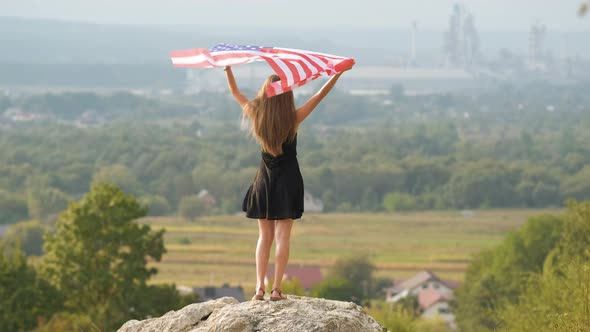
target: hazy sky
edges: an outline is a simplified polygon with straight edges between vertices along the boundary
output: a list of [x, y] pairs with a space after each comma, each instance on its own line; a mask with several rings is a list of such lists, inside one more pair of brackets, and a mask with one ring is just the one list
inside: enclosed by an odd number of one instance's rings
[[[289, 28], [306, 27], [401, 28], [407, 28], [414, 19], [418, 22], [419, 27], [441, 29], [446, 27], [452, 4], [457, 0], [347, 0], [207, 0], [0, 0], [0, 16], [9, 16], [55, 18], [71, 20], [135, 24], [200, 24], [224, 26], [260, 26]], [[590, 16], [583, 18], [577, 17], [577, 10], [582, 0], [467, 0], [463, 2], [475, 16], [478, 29], [528, 29], [531, 23], [539, 20], [548, 25], [550, 29], [563, 30], [590, 30]]]

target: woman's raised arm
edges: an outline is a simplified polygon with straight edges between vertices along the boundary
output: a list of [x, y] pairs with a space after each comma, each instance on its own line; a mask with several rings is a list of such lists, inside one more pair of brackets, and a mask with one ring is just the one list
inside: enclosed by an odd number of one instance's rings
[[226, 73], [228, 84], [230, 91], [230, 92], [236, 101], [242, 108], [243, 109], [246, 104], [249, 100], [242, 94], [238, 87], [234, 76], [231, 67], [228, 66], [223, 69]]
[[298, 125], [314, 110], [323, 99], [332, 89], [343, 72], [340, 72], [329, 79], [320, 90], [309, 99], [304, 105], [297, 109], [296, 114], [296, 121]]

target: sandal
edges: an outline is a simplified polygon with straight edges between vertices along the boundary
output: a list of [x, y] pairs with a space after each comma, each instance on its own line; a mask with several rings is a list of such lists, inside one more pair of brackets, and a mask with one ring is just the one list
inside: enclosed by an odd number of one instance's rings
[[[265, 291], [261, 288], [259, 288], [257, 292], [252, 298], [252, 301], [259, 301], [264, 300]], [[261, 291], [262, 291], [262, 295], [259, 295], [258, 292]]]
[[[287, 297], [282, 295], [281, 291], [277, 289], [273, 289], [271, 292], [271, 295], [270, 300], [273, 301], [278, 301], [287, 299]], [[278, 297], [272, 296], [273, 293], [277, 292], [279, 296]]]

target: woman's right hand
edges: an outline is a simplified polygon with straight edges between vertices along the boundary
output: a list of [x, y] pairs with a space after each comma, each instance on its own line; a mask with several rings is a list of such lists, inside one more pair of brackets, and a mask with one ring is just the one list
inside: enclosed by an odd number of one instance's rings
[[342, 62], [334, 68], [338, 71], [339, 75], [340, 74], [353, 68], [353, 67], [356, 63], [354, 59], [350, 59]]

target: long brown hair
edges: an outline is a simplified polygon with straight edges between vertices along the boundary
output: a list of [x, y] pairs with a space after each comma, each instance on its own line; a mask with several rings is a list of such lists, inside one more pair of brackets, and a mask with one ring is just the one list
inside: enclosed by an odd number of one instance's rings
[[296, 111], [293, 92], [289, 91], [272, 97], [267, 97], [266, 93], [270, 83], [275, 82], [280, 80], [279, 75], [273, 74], [266, 79], [258, 93], [257, 97], [253, 100], [249, 102], [247, 110], [252, 120], [251, 133], [261, 146], [264, 151], [274, 156], [277, 156], [283, 153], [282, 146], [283, 142], [292, 142], [296, 134]]

